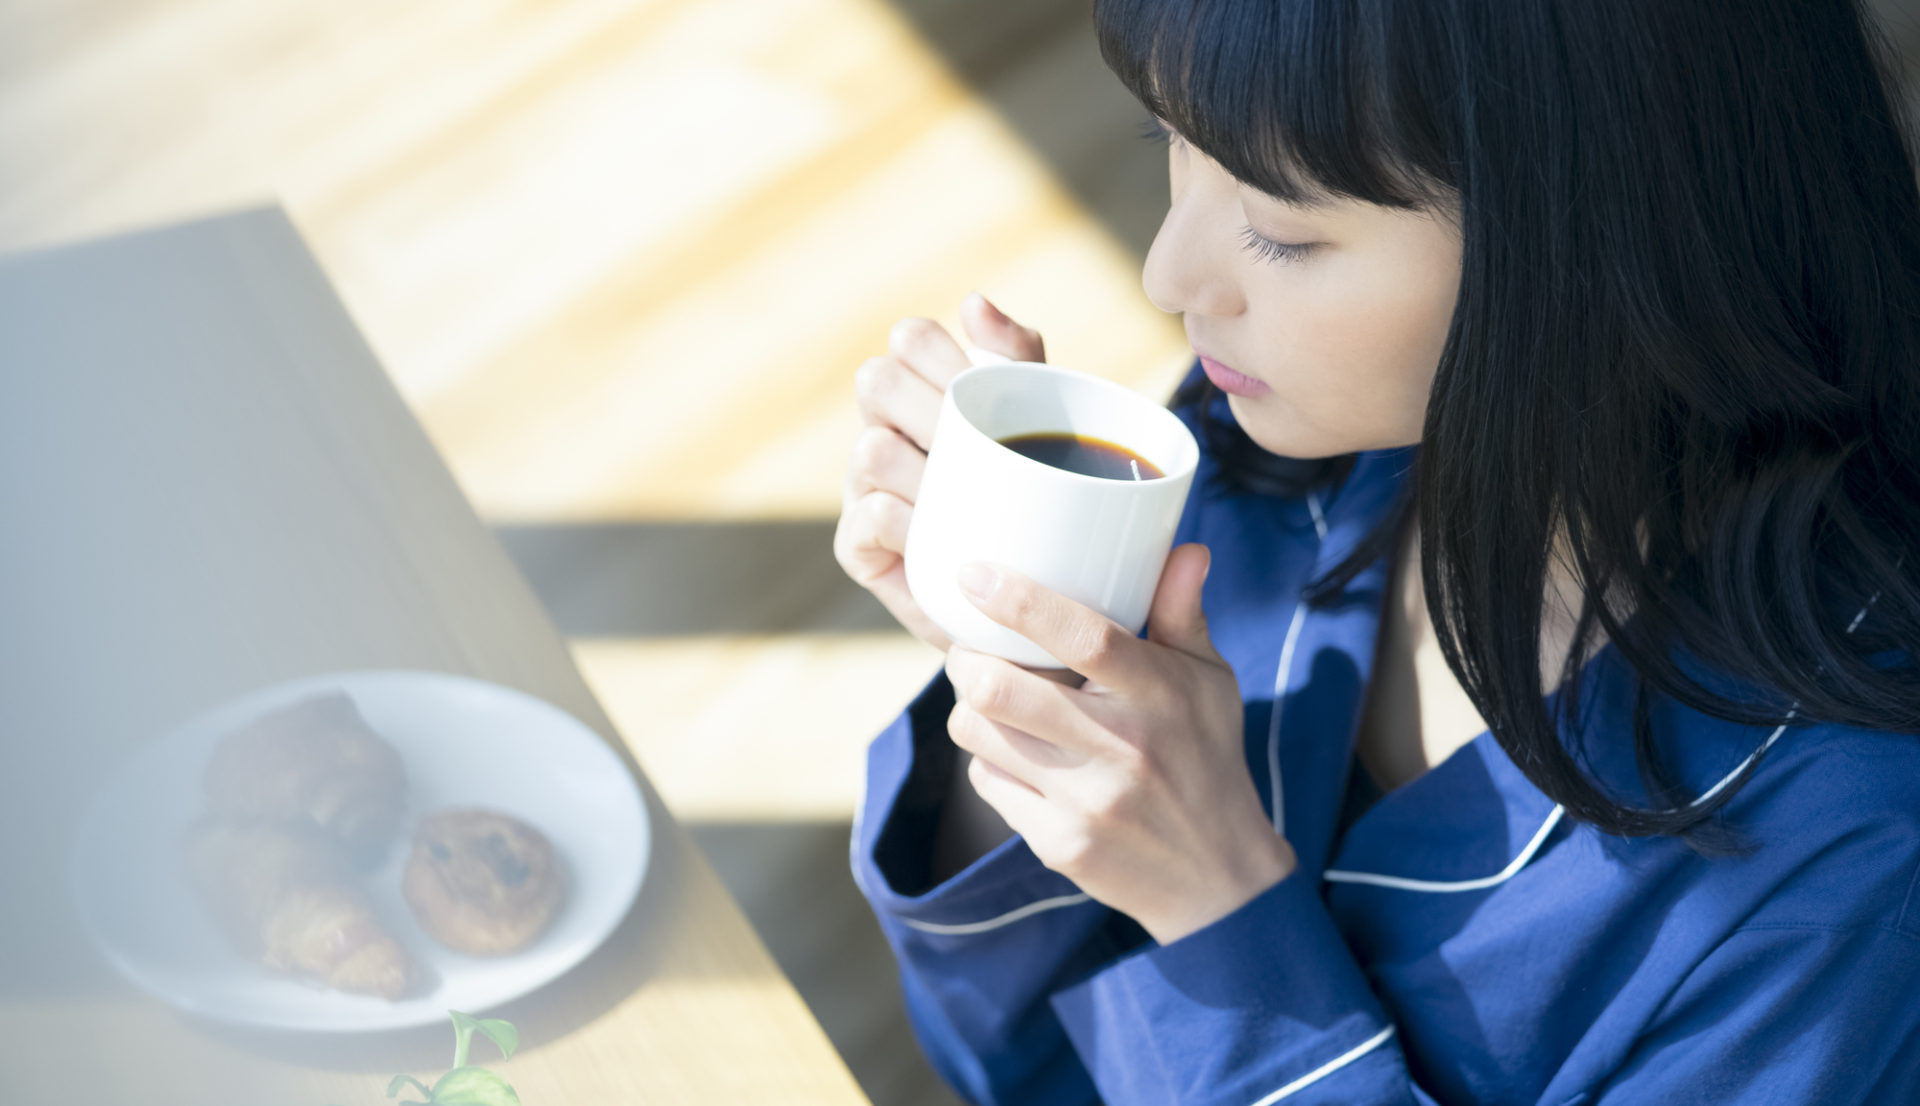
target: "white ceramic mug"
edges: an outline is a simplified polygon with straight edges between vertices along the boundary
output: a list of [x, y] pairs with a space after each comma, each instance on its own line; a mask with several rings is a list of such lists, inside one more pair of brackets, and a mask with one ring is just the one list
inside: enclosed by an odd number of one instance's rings
[[[989, 619], [957, 587], [959, 566], [977, 560], [1004, 565], [1101, 613], [1137, 635], [1144, 625], [1198, 464], [1199, 448], [1190, 431], [1170, 410], [1111, 380], [1038, 362], [1015, 362], [970, 349], [974, 366], [956, 375], [946, 389], [909, 528], [904, 556], [907, 584], [916, 603], [955, 643], [1032, 668], [1066, 668], [1065, 664], [1031, 640]], [[1000, 443], [1002, 439], [1031, 433], [1070, 433], [1102, 439], [1132, 449], [1164, 474], [1138, 482], [1081, 475], [1034, 460]]]

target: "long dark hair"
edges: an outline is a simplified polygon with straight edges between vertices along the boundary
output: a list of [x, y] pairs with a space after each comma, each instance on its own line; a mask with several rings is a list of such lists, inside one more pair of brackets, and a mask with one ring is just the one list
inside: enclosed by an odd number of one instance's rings
[[[1745, 726], [1818, 721], [1899, 733], [1920, 732], [1920, 683], [1907, 648], [1920, 639], [1919, 558], [1904, 558], [1920, 531], [1920, 202], [1885, 41], [1851, 0], [1095, 0], [1095, 20], [1106, 63], [1146, 106], [1239, 180], [1284, 200], [1328, 195], [1454, 214], [1464, 236], [1460, 296], [1433, 384], [1408, 498], [1381, 529], [1417, 510], [1422, 532], [1420, 568], [1442, 653], [1503, 748], [1533, 783], [1575, 817], [1613, 834], [1678, 834], [1709, 852], [1733, 839], [1713, 818], [1761, 761], [1703, 802], [1690, 802], [1663, 763], [1649, 727], [1648, 689]], [[1541, 698], [1539, 659], [1543, 593], [1556, 536], [1563, 533], [1568, 567], [1585, 593], [1562, 678], [1561, 724], [1578, 719], [1578, 674], [1598, 626], [1637, 675], [1633, 736], [1646, 805], [1586, 774]], [[1341, 480], [1341, 458], [1283, 468], [1275, 488]], [[1753, 690], [1732, 698], [1694, 678], [1678, 650]], [[1326, 575], [1344, 578], [1391, 545], [1374, 539]]]

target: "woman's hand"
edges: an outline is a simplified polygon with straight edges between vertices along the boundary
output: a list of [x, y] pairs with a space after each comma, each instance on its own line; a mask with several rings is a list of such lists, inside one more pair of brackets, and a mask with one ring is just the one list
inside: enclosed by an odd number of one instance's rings
[[1160, 944], [1168, 944], [1225, 916], [1290, 873], [1296, 864], [1292, 848], [1269, 824], [1246, 764], [1243, 743], [1243, 705], [1234, 673], [1210, 642], [1199, 597], [1211, 556], [1203, 545], [1188, 544], [1171, 551], [1153, 601], [1145, 641], [1098, 613], [997, 565], [988, 595], [971, 597], [986, 615], [1024, 635], [1088, 678], [1082, 688], [1069, 688], [1009, 662], [958, 646], [950, 647], [946, 669], [958, 697], [948, 725], [954, 743], [973, 754], [969, 782], [1047, 866], [1070, 878], [1091, 897], [1136, 919]]
[[[875, 595], [912, 634], [944, 652], [952, 642], [916, 605], [906, 585], [903, 555], [908, 528], [945, 388], [953, 377], [971, 365], [964, 351], [942, 327], [927, 318], [906, 318], [895, 324], [889, 336], [889, 354], [866, 360], [854, 374], [857, 403], [865, 428], [856, 442], [843, 486], [843, 507], [834, 539], [835, 557], [849, 577]], [[976, 293], [962, 304], [961, 321], [971, 344], [1016, 360], [1043, 361], [1044, 347], [1039, 333], [1013, 322]]]

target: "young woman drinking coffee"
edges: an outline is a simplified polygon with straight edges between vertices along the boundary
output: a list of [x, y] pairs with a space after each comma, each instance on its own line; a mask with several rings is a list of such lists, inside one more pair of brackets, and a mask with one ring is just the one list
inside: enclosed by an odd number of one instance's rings
[[[871, 747], [853, 868], [895, 950], [918, 1039], [947, 1080], [977, 1103], [1881, 1103], [1920, 1098], [1920, 675], [1908, 650], [1920, 633], [1920, 295], [1920, 197], [1872, 29], [1850, 0], [1097, 0], [1102, 53], [1169, 142], [1171, 205], [1144, 267], [1146, 294], [1184, 321], [1199, 360], [1171, 402], [1206, 450], [1142, 637], [1004, 570], [978, 572], [978, 606], [1072, 665], [1064, 680], [949, 645], [906, 593], [899, 555], [943, 385], [968, 364], [956, 341], [927, 320], [905, 320], [855, 380], [867, 424], [848, 477], [836, 555], [910, 630], [949, 653], [943, 669]], [[969, 341], [1015, 358], [1041, 358], [1040, 336], [974, 299], [962, 311]]]

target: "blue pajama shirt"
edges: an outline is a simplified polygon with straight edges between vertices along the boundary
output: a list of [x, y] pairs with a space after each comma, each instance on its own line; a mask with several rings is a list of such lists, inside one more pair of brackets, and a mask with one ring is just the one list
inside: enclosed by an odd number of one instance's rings
[[[1416, 780], [1372, 801], [1352, 750], [1373, 660], [1388, 566], [1374, 563], [1330, 606], [1309, 611], [1298, 597], [1305, 581], [1338, 561], [1390, 507], [1417, 446], [1363, 453], [1338, 495], [1290, 499], [1225, 492], [1214, 484], [1217, 462], [1204, 454], [1175, 542], [1204, 541], [1214, 553], [1202, 600], [1214, 643], [1236, 672], [1245, 704], [1246, 763], [1268, 812], [1299, 854], [1299, 869], [1227, 916], [1166, 946], [1047, 867], [1017, 835], [942, 883], [931, 878], [931, 843], [957, 755], [945, 730], [955, 691], [940, 671], [870, 747], [852, 843], [852, 871], [893, 947], [915, 1035], [941, 1076], [973, 1103], [1409, 1104], [1920, 1103], [1920, 743], [1915, 737], [1800, 723], [1771, 728], [1725, 723], [1652, 693], [1653, 732], [1682, 782], [1699, 795], [1773, 740], [1725, 816], [1759, 846], [1746, 858], [1705, 859], [1674, 838], [1616, 838], [1565, 818], [1484, 732]], [[1632, 673], [1608, 645], [1581, 672], [1588, 769], [1618, 792], [1644, 798], [1631, 758]], [[1689, 671], [1736, 695], [1743, 685], [1694, 665]]]

